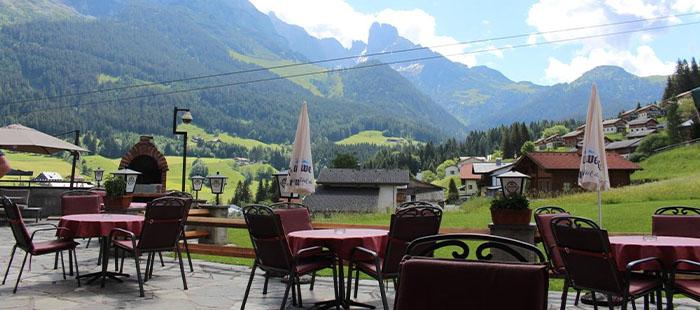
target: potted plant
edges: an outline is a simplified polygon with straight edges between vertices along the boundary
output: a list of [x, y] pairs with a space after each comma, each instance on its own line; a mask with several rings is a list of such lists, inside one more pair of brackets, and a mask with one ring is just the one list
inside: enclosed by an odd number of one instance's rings
[[529, 202], [527, 198], [520, 194], [515, 194], [509, 197], [502, 197], [495, 199], [491, 202], [491, 207], [490, 209], [493, 223], [499, 225], [526, 225], [530, 223], [530, 220], [532, 211], [529, 207]]
[[132, 196], [125, 194], [126, 183], [123, 178], [114, 176], [110, 176], [104, 183], [106, 194], [104, 198], [105, 209], [110, 210], [126, 210], [129, 206], [131, 202]]

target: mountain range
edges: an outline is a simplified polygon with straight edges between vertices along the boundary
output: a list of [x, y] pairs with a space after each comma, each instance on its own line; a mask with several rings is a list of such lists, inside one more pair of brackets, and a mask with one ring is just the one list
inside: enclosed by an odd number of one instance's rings
[[[170, 130], [172, 105], [191, 108], [197, 125], [212, 132], [223, 131], [242, 137], [277, 143], [291, 143], [301, 101], [308, 101], [314, 139], [336, 141], [363, 130], [382, 130], [393, 136], [411, 137], [424, 141], [462, 135], [468, 129], [482, 129], [512, 122], [545, 119], [583, 118], [591, 84], [597, 83], [607, 116], [611, 116], [640, 102], [653, 102], [662, 96], [665, 78], [639, 78], [617, 67], [597, 67], [571, 83], [548, 86], [512, 81], [496, 70], [483, 66], [468, 67], [451, 61], [428, 49], [367, 57], [354, 57], [421, 47], [398, 35], [393, 25], [372, 24], [367, 43], [356, 41], [347, 49], [334, 39], [318, 39], [308, 34], [303, 28], [285, 23], [273, 15], [264, 15], [246, 0], [30, 0], [24, 1], [0, 0], [0, 111], [0, 123], [19, 122], [52, 133], [80, 128], [106, 138], [119, 131], [167, 135]], [[435, 57], [424, 61], [409, 61], [421, 57]], [[177, 82], [152, 84], [163, 79]], [[327, 59], [340, 59], [327, 62], [314, 62]], [[49, 100], [31, 101], [46, 96]], [[86, 93], [79, 96], [65, 94]]]

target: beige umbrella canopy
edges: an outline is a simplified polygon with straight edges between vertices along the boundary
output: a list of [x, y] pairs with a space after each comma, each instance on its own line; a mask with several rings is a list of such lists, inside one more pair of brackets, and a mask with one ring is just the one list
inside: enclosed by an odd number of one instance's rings
[[35, 153], [42, 154], [53, 154], [61, 151], [80, 152], [87, 152], [88, 150], [47, 134], [19, 124], [12, 124], [4, 127], [0, 127], [0, 148], [14, 151]]
[[315, 183], [313, 169], [310, 141], [310, 133], [307, 106], [306, 102], [304, 102], [300, 113], [296, 131], [292, 154], [290, 162], [290, 166], [286, 189], [291, 193], [310, 194], [315, 192]]

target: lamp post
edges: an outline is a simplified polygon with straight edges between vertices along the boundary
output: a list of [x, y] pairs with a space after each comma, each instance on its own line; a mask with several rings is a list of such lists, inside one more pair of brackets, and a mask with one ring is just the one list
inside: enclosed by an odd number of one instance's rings
[[190, 178], [192, 183], [192, 188], [195, 192], [195, 200], [198, 200], [198, 192], [202, 189], [203, 183], [205, 178], [201, 176], [195, 175]]
[[215, 175], [210, 175], [206, 177], [209, 181], [210, 186], [212, 193], [216, 195], [216, 204], [219, 205], [219, 195], [223, 193], [223, 190], [226, 184], [226, 181], [227, 177], [219, 174], [218, 170]]
[[100, 183], [103, 179], [104, 174], [104, 170], [99, 167], [94, 170], [94, 178], [97, 183], [97, 188], [100, 188]]
[[128, 195], [129, 194], [133, 193], [135, 188], [136, 182], [138, 175], [141, 175], [141, 172], [129, 169], [122, 169], [111, 173], [111, 174], [123, 177], [125, 180], [126, 186], [125, 191]]
[[504, 173], [496, 177], [500, 180], [503, 196], [509, 198], [518, 195], [522, 195], [524, 191], [526, 183], [526, 180], [530, 179], [530, 176], [524, 174], [516, 171], [509, 171], [511, 172]]
[[180, 108], [174, 107], [173, 120], [173, 134], [178, 135], [183, 135], [183, 159], [182, 178], [181, 191], [185, 191], [186, 176], [187, 144], [188, 136], [187, 131], [177, 131], [177, 118], [178, 112], [186, 112], [182, 116], [182, 121], [184, 124], [188, 124], [192, 122], [192, 116], [188, 108]]
[[287, 169], [273, 174], [277, 181], [277, 187], [280, 198], [286, 198], [287, 202], [291, 202], [292, 198], [296, 198], [297, 196], [293, 195], [295, 194], [288, 191], [287, 190], [287, 179], [289, 174]]

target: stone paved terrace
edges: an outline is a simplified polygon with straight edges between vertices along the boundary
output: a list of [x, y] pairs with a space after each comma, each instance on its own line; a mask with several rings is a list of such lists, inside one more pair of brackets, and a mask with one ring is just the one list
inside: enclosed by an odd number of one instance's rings
[[[142, 298], [138, 297], [138, 284], [134, 278], [127, 278], [124, 283], [108, 281], [105, 288], [100, 288], [99, 284], [78, 286], [74, 279], [63, 280], [60, 270], [53, 270], [53, 255], [40, 256], [33, 259], [31, 271], [25, 270], [17, 295], [11, 293], [24, 252], [19, 251], [21, 255], [16, 256], [7, 283], [0, 287], [0, 309], [136, 309], [239, 309], [250, 270], [246, 267], [212, 263], [194, 260], [195, 272], [191, 274], [186, 266], [189, 290], [183, 291], [178, 265], [172, 258], [166, 257], [166, 267], [156, 265], [153, 278], [145, 284], [146, 297]], [[262, 295], [263, 276], [256, 276], [246, 309], [278, 309], [285, 286], [278, 280], [271, 280], [267, 296]], [[302, 286], [302, 295], [304, 299], [304, 308], [311, 308], [313, 302], [332, 299], [332, 282], [327, 278], [318, 278], [314, 291], [309, 291], [307, 286]], [[84, 241], [77, 251], [81, 273], [93, 272], [98, 270], [96, 263], [98, 248], [94, 239], [90, 247], [86, 250]], [[8, 227], [0, 227], [0, 272], [4, 273], [14, 241]], [[359, 301], [382, 307], [376, 282], [362, 280], [360, 287]], [[700, 303], [684, 299], [675, 300], [678, 309], [700, 309]], [[559, 300], [560, 292], [550, 292], [550, 309], [559, 309]], [[135, 273], [134, 261], [126, 259], [124, 269], [125, 273]], [[593, 309], [587, 306], [573, 306], [573, 300], [570, 300], [568, 309]], [[393, 304], [393, 289], [389, 288], [389, 304]], [[291, 305], [291, 299], [288, 303], [288, 309], [299, 309]]]

